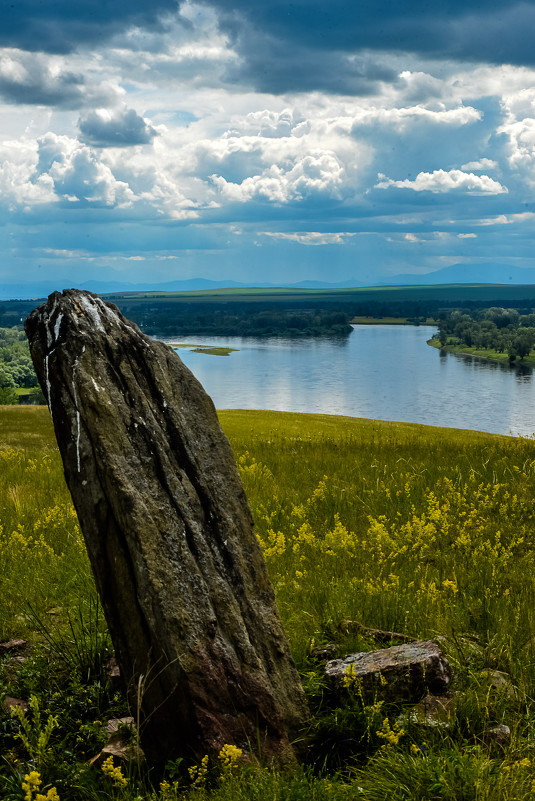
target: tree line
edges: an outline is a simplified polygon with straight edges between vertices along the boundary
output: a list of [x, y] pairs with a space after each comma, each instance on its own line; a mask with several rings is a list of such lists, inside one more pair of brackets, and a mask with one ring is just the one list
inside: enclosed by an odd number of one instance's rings
[[22, 388], [31, 390], [25, 397], [25, 403], [40, 404], [45, 403], [45, 399], [39, 385], [30, 355], [27, 339], [24, 331], [16, 328], [0, 328], [0, 404], [15, 404], [19, 402], [19, 395], [16, 390]]
[[439, 338], [441, 346], [456, 345], [460, 344], [472, 348], [495, 351], [499, 353], [507, 353], [511, 361], [528, 357], [535, 345], [535, 313], [522, 314], [514, 308], [491, 307], [486, 309], [457, 310], [441, 315], [439, 326]]

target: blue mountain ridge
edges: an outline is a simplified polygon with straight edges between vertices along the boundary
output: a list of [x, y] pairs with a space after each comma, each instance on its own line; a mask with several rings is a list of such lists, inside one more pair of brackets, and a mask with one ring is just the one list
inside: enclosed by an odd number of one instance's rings
[[[477, 265], [455, 264], [424, 274], [411, 273], [392, 275], [386, 279], [383, 277], [373, 284], [365, 283], [356, 279], [350, 279], [340, 282], [332, 282], [317, 280], [306, 280], [294, 283], [246, 282], [239, 282], [231, 280], [213, 280], [201, 278], [175, 280], [162, 283], [154, 283], [150, 281], [134, 283], [111, 281], [90, 280], [76, 286], [80, 289], [84, 289], [100, 294], [108, 294], [116, 292], [187, 291], [212, 290], [227, 288], [266, 288], [273, 287], [322, 289], [355, 288], [368, 286], [415, 285], [428, 286], [438, 284], [535, 284], [535, 268], [521, 268], [504, 264], [486, 263]], [[73, 286], [72, 279], [32, 282], [0, 283], [0, 299], [44, 298], [54, 291]]]

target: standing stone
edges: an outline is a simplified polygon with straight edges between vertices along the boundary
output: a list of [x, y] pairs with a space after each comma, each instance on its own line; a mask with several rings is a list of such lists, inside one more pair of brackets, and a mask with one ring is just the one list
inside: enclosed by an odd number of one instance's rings
[[218, 751], [225, 744], [234, 744], [246, 750], [260, 747], [264, 758], [293, 759], [291, 741], [307, 720], [307, 707], [280, 618], [231, 448], [219, 425], [214, 404], [172, 348], [147, 337], [112, 305], [89, 293], [72, 289], [54, 293], [28, 317], [25, 325], [35, 369], [48, 402], [68, 484], [76, 508], [121, 671], [135, 715], [139, 705], [141, 742], [149, 761], [160, 763], [179, 756], [196, 758]]

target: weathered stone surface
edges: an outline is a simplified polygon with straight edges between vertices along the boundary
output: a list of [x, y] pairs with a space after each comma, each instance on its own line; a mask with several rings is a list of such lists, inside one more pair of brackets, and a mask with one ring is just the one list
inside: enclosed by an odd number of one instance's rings
[[22, 699], [6, 696], [3, 702], [3, 706], [6, 711], [10, 712], [18, 708], [22, 710], [25, 714], [28, 710], [29, 706], [28, 702]]
[[513, 684], [510, 674], [499, 670], [485, 669], [480, 672], [480, 675], [483, 680], [489, 684], [492, 689], [504, 695], [511, 700], [518, 697], [518, 690]]
[[376, 695], [387, 700], [411, 701], [416, 702], [428, 692], [439, 694], [447, 690], [451, 677], [451, 670], [449, 664], [436, 644], [430, 641], [420, 641], [374, 651], [352, 654], [342, 659], [332, 660], [325, 665], [326, 676], [330, 679], [333, 688], [339, 695], [347, 691], [348, 675], [353, 683], [359, 683], [364, 694], [370, 696]]
[[400, 725], [407, 725], [409, 722], [427, 728], [450, 728], [452, 725], [452, 719], [455, 708], [455, 694], [450, 689], [442, 695], [436, 695], [428, 694], [423, 698], [414, 706], [406, 710], [400, 717]]
[[11, 653], [22, 650], [27, 644], [27, 641], [22, 639], [11, 639], [11, 640], [0, 643], [0, 653]]
[[35, 368], [49, 405], [67, 479], [85, 539], [123, 680], [127, 685], [134, 715], [140, 698], [141, 742], [148, 759], [160, 762], [183, 755], [198, 757], [232, 743], [246, 749], [260, 740], [264, 756], [291, 757], [290, 741], [307, 719], [306, 702], [282, 626], [232, 451], [219, 425], [213, 403], [171, 347], [147, 338], [114, 307], [88, 292], [69, 290], [54, 294], [27, 318], [26, 327]]
[[134, 720], [132, 716], [110, 719], [106, 723], [105, 730], [108, 736], [108, 741], [101, 751], [89, 760], [89, 764], [95, 767], [101, 767], [103, 763], [108, 757], [113, 756], [115, 764], [126, 765], [129, 763], [135, 763], [139, 764], [145, 761], [145, 756], [137, 741]]
[[496, 745], [503, 749], [511, 742], [511, 732], [509, 727], [505, 724], [500, 724], [483, 731], [482, 738], [483, 742], [488, 745]]

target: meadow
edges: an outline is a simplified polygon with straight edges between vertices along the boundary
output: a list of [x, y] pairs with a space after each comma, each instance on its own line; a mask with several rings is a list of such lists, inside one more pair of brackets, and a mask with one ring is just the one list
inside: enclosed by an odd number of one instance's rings
[[[149, 774], [141, 764], [89, 767], [88, 761], [106, 741], [102, 723], [129, 713], [123, 696], [109, 684], [103, 667], [111, 651], [75, 513], [65, 483], [48, 413], [44, 407], [0, 407], [0, 641], [22, 636], [32, 644], [23, 661], [4, 656], [0, 666], [0, 695], [31, 700], [27, 715], [0, 713], [0, 797], [20, 801], [66, 801], [84, 799], [223, 801], [357, 799], [473, 799], [479, 801], [529, 799], [535, 794], [535, 581], [535, 443], [533, 439], [331, 416], [251, 411], [221, 411], [220, 420], [234, 450], [291, 647], [310, 705], [313, 720], [300, 745], [301, 767], [285, 774], [254, 761], [248, 764], [230, 750], [205, 765], [168, 764], [165, 777]], [[369, 629], [379, 629], [438, 642], [454, 669], [454, 694], [448, 719], [438, 726], [412, 719], [402, 705], [368, 702], [355, 691], [343, 705], [332, 703], [316, 653], [325, 647], [339, 655], [379, 647]], [[485, 732], [501, 723], [510, 727], [509, 742], [490, 741]]]

